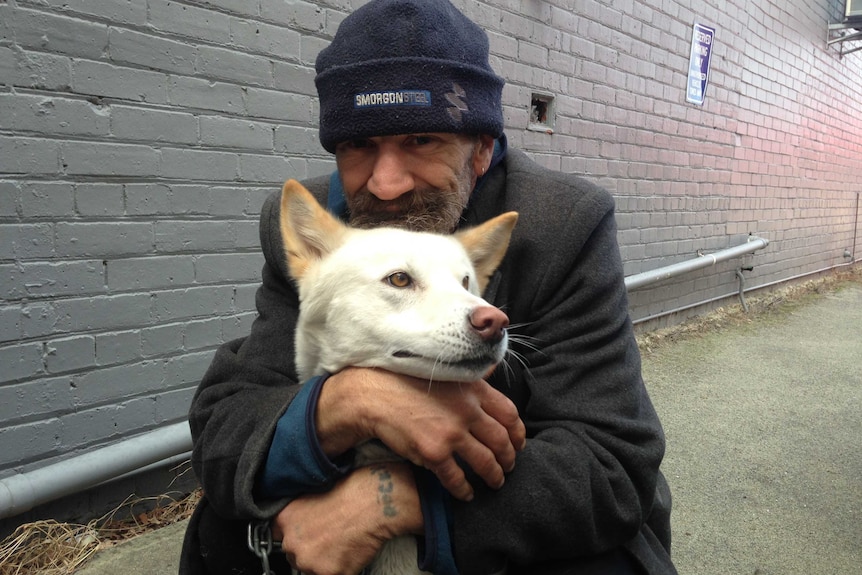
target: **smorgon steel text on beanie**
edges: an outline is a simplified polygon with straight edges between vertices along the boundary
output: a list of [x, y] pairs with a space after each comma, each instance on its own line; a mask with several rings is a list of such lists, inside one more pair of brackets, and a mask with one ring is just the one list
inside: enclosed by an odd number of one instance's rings
[[373, 0], [348, 16], [340, 25], [332, 43], [319, 54], [316, 63], [316, 84], [320, 101], [320, 141], [326, 150], [334, 153], [337, 143], [369, 137], [402, 134], [439, 132], [489, 135], [499, 137], [503, 130], [501, 95], [504, 82], [490, 67], [488, 38], [485, 32], [461, 13], [448, 0]]

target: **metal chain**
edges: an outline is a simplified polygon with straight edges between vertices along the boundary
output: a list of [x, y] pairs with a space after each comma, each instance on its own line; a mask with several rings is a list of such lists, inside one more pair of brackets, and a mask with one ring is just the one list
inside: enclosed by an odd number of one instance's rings
[[[260, 522], [249, 522], [248, 527], [248, 537], [247, 544], [250, 551], [256, 555], [261, 561], [263, 570], [262, 575], [276, 575], [271, 569], [269, 563], [269, 556], [274, 549], [281, 549], [281, 543], [277, 541], [273, 541], [269, 523], [267, 520]], [[301, 575], [300, 573], [294, 572], [295, 575]]]
[[[250, 551], [256, 555], [261, 561], [263, 570], [262, 575], [277, 575], [270, 569], [269, 556], [274, 550], [282, 550], [281, 542], [273, 540], [269, 522], [265, 521], [257, 522], [253, 521], [248, 523], [248, 532], [247, 545]], [[359, 575], [367, 575], [371, 570], [366, 568], [361, 571]], [[291, 569], [291, 575], [303, 575], [302, 573], [294, 569]]]

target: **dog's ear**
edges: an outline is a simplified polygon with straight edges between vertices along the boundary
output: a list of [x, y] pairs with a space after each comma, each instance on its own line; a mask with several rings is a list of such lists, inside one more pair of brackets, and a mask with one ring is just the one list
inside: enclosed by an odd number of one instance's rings
[[518, 219], [518, 212], [506, 212], [478, 226], [456, 233], [455, 236], [465, 248], [476, 270], [480, 293], [483, 292], [490, 278], [501, 262], [508, 247], [512, 232]]
[[292, 277], [298, 280], [305, 274], [310, 264], [319, 260], [341, 245], [345, 233], [348, 228], [323, 208], [306, 188], [294, 180], [288, 180], [283, 187], [280, 208], [280, 227], [289, 270]]

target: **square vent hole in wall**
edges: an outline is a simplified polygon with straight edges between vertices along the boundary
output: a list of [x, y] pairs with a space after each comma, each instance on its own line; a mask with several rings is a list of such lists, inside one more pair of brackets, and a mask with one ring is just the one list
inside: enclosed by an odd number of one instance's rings
[[530, 112], [528, 129], [538, 131], [549, 133], [553, 133], [555, 122], [555, 114], [554, 95], [534, 93], [531, 95]]

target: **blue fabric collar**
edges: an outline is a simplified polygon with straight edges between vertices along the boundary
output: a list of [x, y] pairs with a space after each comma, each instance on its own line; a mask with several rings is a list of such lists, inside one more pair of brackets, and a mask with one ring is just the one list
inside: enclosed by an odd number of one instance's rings
[[345, 221], [347, 220], [348, 212], [347, 205], [339, 172], [336, 170], [331, 174], [326, 209], [336, 216]]

